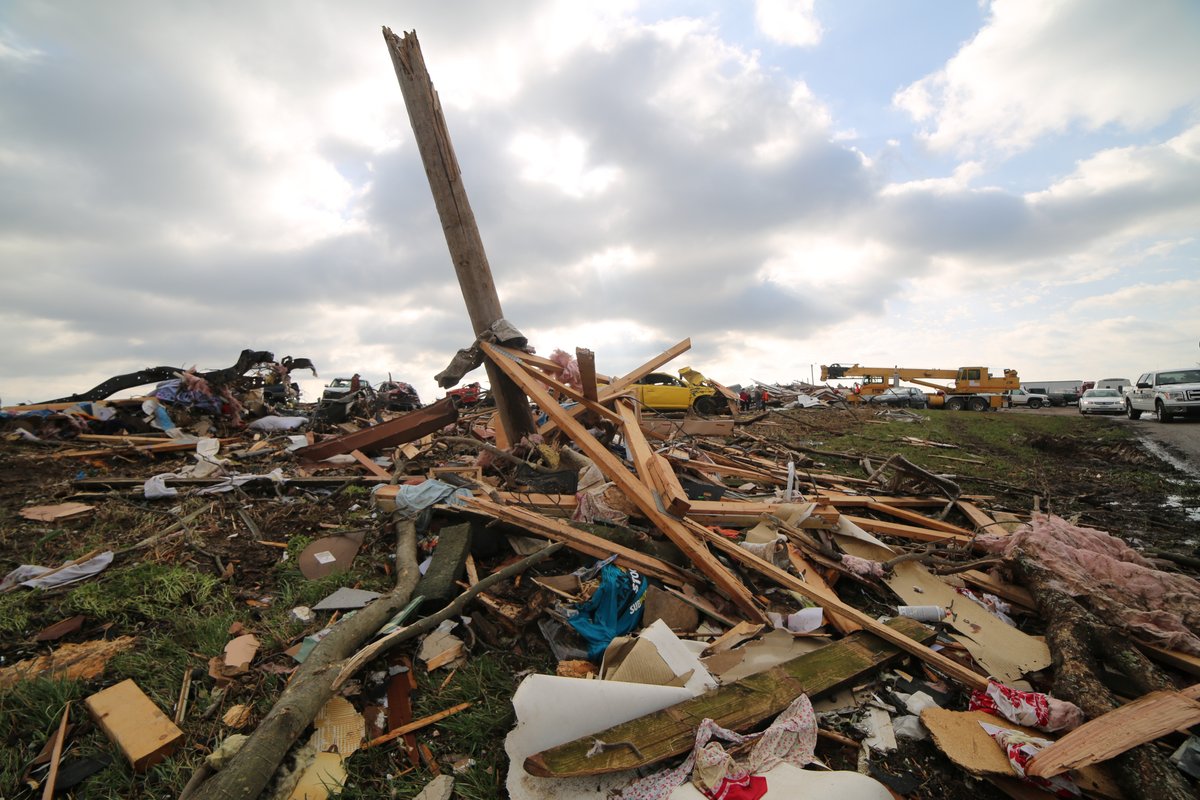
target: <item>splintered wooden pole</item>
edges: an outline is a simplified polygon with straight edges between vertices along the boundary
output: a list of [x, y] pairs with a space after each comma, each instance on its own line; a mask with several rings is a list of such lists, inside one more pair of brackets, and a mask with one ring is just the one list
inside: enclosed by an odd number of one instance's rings
[[[477, 224], [470, 205], [437, 94], [427, 70], [415, 31], [398, 36], [385, 26], [383, 32], [403, 96], [473, 329], [476, 335], [488, 330], [492, 324], [504, 316]], [[534, 432], [533, 420], [525, 396], [504, 373], [488, 362], [486, 368], [499, 416], [509, 441], [516, 442], [524, 435]]]

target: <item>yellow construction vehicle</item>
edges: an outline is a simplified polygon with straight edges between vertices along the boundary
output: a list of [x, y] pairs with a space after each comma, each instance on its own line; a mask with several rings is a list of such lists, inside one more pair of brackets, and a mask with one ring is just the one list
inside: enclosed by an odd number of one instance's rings
[[[928, 398], [929, 407], [944, 407], [950, 410], [967, 410], [980, 411], [1003, 406], [1005, 399], [1002, 393], [1007, 390], [1019, 388], [1020, 382], [1016, 370], [1005, 369], [1002, 376], [994, 376], [984, 367], [963, 367], [947, 370], [934, 369], [886, 368], [863, 367], [857, 364], [850, 366], [833, 364], [821, 367], [821, 381], [849, 378], [861, 379], [848, 399], [852, 402], [861, 402], [905, 381], [935, 390]], [[930, 381], [954, 381], [952, 387]]]

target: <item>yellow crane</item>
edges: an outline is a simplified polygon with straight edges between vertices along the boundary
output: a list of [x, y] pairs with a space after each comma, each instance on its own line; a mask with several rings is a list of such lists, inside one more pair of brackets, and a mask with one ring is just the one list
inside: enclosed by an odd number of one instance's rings
[[[921, 369], [894, 367], [888, 368], [864, 367], [857, 364], [850, 366], [834, 364], [821, 367], [821, 381], [837, 380], [843, 377], [861, 379], [851, 400], [860, 402], [870, 396], [880, 394], [903, 381], [933, 389], [934, 393], [928, 397], [930, 407], [944, 407], [950, 410], [968, 410], [980, 411], [1004, 406], [1004, 391], [1019, 388], [1020, 380], [1015, 370], [1003, 369], [1003, 375], [993, 376], [987, 368], [975, 366], [960, 367], [956, 369]], [[952, 387], [931, 381], [953, 381]]]

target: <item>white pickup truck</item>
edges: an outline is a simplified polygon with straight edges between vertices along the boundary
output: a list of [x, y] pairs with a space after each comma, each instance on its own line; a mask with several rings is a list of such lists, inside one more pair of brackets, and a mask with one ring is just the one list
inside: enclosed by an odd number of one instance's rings
[[1040, 408], [1044, 405], [1051, 405], [1047, 395], [1030, 393], [1024, 389], [1018, 388], [1004, 392], [1008, 405], [1013, 406], [1026, 406], [1032, 409], [1036, 409]]
[[1126, 396], [1126, 412], [1130, 419], [1139, 419], [1142, 413], [1156, 413], [1159, 422], [1166, 423], [1176, 416], [1200, 416], [1200, 368], [1186, 368], [1180, 369], [1146, 373], [1139, 377], [1132, 388], [1128, 389]]

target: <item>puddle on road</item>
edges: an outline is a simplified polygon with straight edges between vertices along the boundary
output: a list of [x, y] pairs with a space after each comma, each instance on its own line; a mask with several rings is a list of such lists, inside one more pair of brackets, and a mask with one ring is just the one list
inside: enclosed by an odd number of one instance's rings
[[1139, 436], [1140, 441], [1147, 451], [1189, 476], [1194, 480], [1200, 481], [1200, 470], [1193, 465], [1173, 454], [1155, 440]]

